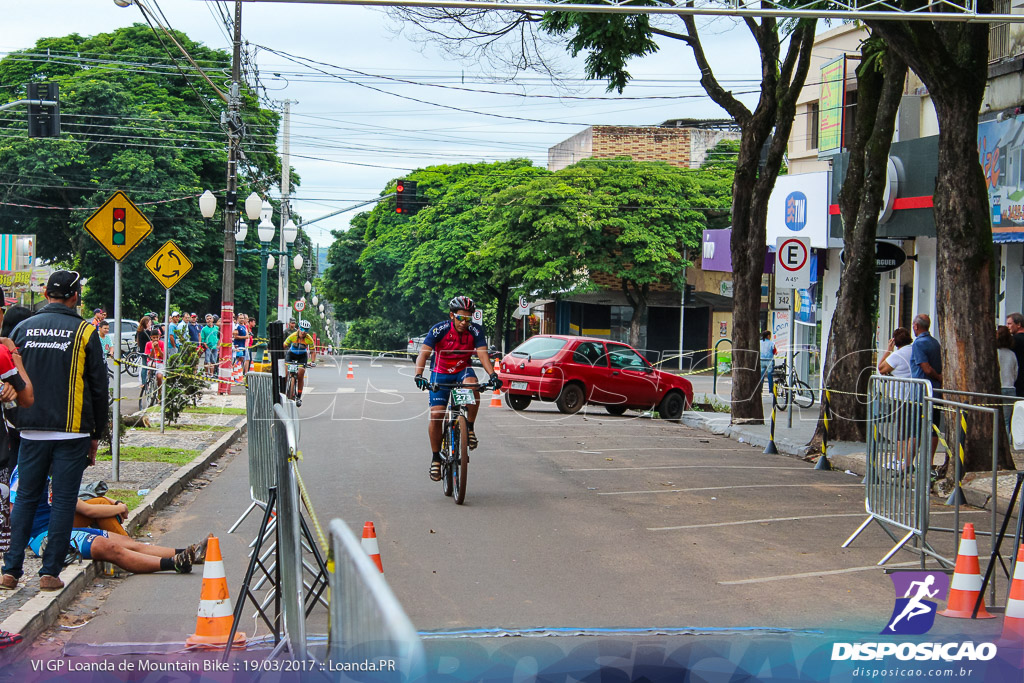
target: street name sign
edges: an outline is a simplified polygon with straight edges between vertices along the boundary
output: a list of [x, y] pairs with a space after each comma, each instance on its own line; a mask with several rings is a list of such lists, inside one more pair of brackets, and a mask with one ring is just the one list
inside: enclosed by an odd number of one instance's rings
[[793, 303], [793, 289], [781, 289], [776, 287], [774, 294], [773, 307], [772, 305], [773, 310], [786, 310], [788, 311]]
[[107, 252], [116, 261], [121, 262], [138, 246], [140, 242], [152, 232], [152, 225], [130, 199], [122, 191], [117, 191], [84, 223], [85, 229]]
[[809, 238], [793, 237], [781, 237], [777, 239], [775, 281], [776, 290], [781, 289], [804, 289], [809, 288], [811, 283], [810, 270], [810, 242]]
[[193, 267], [193, 263], [184, 255], [179, 247], [170, 239], [146, 261], [146, 266], [149, 270], [165, 289], [172, 289]]

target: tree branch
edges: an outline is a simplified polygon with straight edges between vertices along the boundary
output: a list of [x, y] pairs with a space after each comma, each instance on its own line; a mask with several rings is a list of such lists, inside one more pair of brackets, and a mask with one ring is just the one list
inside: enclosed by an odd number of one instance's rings
[[691, 35], [683, 34], [652, 26], [649, 31], [654, 34], [663, 36], [681, 41], [687, 44], [692, 44], [692, 40]]
[[690, 15], [679, 15], [687, 28], [687, 33], [690, 37], [689, 45], [699, 68], [701, 73], [700, 83], [710, 97], [733, 117], [741, 127], [751, 118], [751, 112], [744, 104], [734, 97], [730, 91], [726, 91], [715, 76], [708, 61], [702, 46], [694, 17]]

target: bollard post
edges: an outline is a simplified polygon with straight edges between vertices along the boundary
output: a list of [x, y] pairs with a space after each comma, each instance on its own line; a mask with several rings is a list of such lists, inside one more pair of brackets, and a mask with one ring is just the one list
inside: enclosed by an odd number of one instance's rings
[[[966, 503], [962, 490], [961, 484], [964, 474], [966, 430], [966, 412], [958, 408], [955, 413], [956, 417], [956, 436], [957, 446], [955, 450], [954, 463], [955, 467], [954, 478], [954, 488], [944, 504], [948, 506], [958, 506]], [[930, 461], [926, 466], [931, 467]]]
[[772, 388], [772, 408], [770, 422], [769, 442], [768, 443], [763, 451], [764, 454], [778, 454], [779, 452], [776, 447], [774, 438], [775, 434], [776, 419], [777, 397], [778, 386], [777, 383], [773, 383]]
[[833, 468], [827, 456], [829, 434], [831, 419], [830, 393], [826, 388], [823, 391], [824, 396], [823, 405], [823, 418], [824, 428], [822, 442], [822, 452], [816, 463], [814, 470], [820, 470], [831, 471]]

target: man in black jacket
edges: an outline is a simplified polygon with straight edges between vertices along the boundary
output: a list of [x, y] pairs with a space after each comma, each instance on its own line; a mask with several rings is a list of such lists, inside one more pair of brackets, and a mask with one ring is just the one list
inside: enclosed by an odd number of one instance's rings
[[15, 328], [11, 338], [20, 351], [26, 371], [34, 379], [35, 399], [33, 406], [14, 410], [13, 422], [22, 431], [18, 462], [21, 479], [12, 515], [11, 549], [5, 554], [0, 589], [15, 589], [23, 571], [23, 561], [38, 503], [47, 490], [47, 474], [52, 474], [52, 510], [48, 527], [48, 542], [43, 554], [40, 574], [40, 590], [58, 590], [64, 587], [59, 577], [69, 546], [77, 497], [85, 466], [94, 464], [99, 439], [107, 427], [108, 381], [101, 343], [95, 327], [77, 315], [75, 309], [81, 298], [80, 274], [73, 271], [55, 271], [48, 280], [45, 292], [49, 303], [34, 316]]

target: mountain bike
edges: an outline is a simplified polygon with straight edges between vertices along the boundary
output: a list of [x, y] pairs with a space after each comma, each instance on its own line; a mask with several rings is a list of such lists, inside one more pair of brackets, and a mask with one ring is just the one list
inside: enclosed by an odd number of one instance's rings
[[468, 450], [468, 425], [466, 415], [466, 406], [477, 404], [476, 392], [489, 390], [493, 385], [489, 382], [482, 384], [454, 383], [441, 385], [434, 382], [430, 386], [431, 390], [436, 392], [442, 389], [451, 389], [443, 424], [441, 455], [442, 463], [442, 489], [445, 496], [454, 496], [455, 503], [460, 505], [464, 503], [467, 486], [469, 455]]
[[777, 365], [774, 370], [774, 378], [776, 397], [776, 403], [779, 410], [786, 410], [791, 400], [797, 406], [801, 408], [809, 408], [815, 403], [815, 393], [808, 384], [798, 378], [795, 368], [787, 368], [786, 361], [782, 361], [781, 365]]
[[139, 377], [140, 368], [146, 359], [145, 355], [135, 350], [130, 350], [123, 355], [120, 361], [121, 371], [132, 377]]
[[144, 411], [151, 406], [160, 402], [160, 392], [157, 377], [156, 363], [152, 366], [149, 366], [147, 374], [147, 381], [141, 386], [139, 401], [139, 410]]
[[290, 400], [295, 400], [298, 392], [298, 370], [301, 365], [306, 368], [310, 367], [310, 363], [301, 364], [297, 361], [288, 361], [286, 365], [287, 369], [287, 374], [285, 396]]

